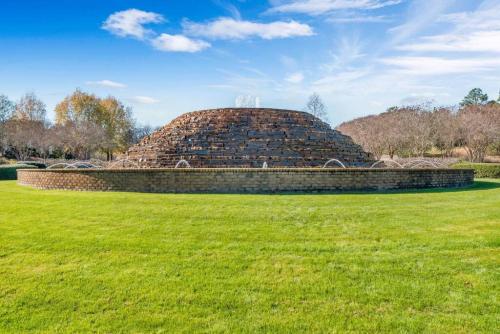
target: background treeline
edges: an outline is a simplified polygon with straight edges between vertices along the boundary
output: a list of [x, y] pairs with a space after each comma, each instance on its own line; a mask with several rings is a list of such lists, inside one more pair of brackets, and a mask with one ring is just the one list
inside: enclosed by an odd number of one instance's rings
[[55, 109], [55, 122], [50, 122], [47, 118], [46, 105], [32, 93], [25, 94], [18, 102], [13, 102], [4, 95], [0, 95], [0, 154], [18, 160], [26, 160], [32, 157], [47, 158], [62, 158], [86, 160], [96, 156], [103, 159], [111, 160], [116, 152], [123, 152], [131, 145], [144, 136], [152, 132], [151, 127], [147, 126], [141, 127], [136, 124], [130, 109], [114, 97], [100, 98], [94, 95], [77, 90], [57, 105]]
[[[3, 95], [0, 95], [0, 155], [19, 160], [27, 160], [33, 157], [43, 158], [87, 160], [93, 158], [112, 160], [115, 155], [126, 151], [128, 147], [153, 131], [150, 126], [138, 126], [132, 115], [132, 111], [116, 98], [111, 96], [103, 98], [77, 90], [57, 105], [55, 109], [55, 122], [48, 121], [45, 104], [32, 93], [28, 93], [15, 103]], [[363, 117], [342, 124], [336, 128], [349, 136], [378, 158], [384, 155], [406, 157], [424, 156], [432, 150], [437, 151], [444, 156], [451, 156], [456, 148], [462, 148], [466, 151], [469, 161], [482, 162], [488, 152], [493, 155], [500, 155], [500, 101], [489, 101], [488, 96], [476, 88], [471, 91], [457, 107], [430, 107], [423, 105], [399, 107], [392, 107], [388, 111], [378, 115]], [[305, 110], [321, 118], [326, 120], [326, 108], [317, 94], [313, 94]]]
[[425, 105], [398, 107], [392, 107], [382, 114], [358, 118], [340, 125], [336, 128], [343, 133], [352, 137], [354, 141], [362, 145], [364, 149], [373, 153], [378, 159], [383, 155], [405, 157], [422, 157], [433, 149], [438, 151], [444, 156], [451, 156], [456, 147], [465, 149], [469, 161], [482, 162], [487, 154], [500, 155], [500, 98], [496, 101], [488, 101], [488, 97], [481, 90], [476, 88], [467, 95], [458, 107], [429, 107]]

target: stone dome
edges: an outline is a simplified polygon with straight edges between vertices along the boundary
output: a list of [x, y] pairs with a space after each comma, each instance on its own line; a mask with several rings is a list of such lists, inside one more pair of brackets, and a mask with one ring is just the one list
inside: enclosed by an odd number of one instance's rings
[[261, 167], [265, 161], [269, 167], [315, 167], [322, 166], [330, 159], [338, 159], [348, 166], [362, 166], [368, 164], [373, 158], [348, 137], [333, 129], [326, 123], [306, 112], [258, 108], [226, 108], [191, 112], [181, 115], [165, 126], [152, 134], [142, 139], [140, 143], [130, 148], [127, 153], [128, 159], [144, 166], [153, 168], [174, 167], [180, 159], [186, 159], [192, 167], [220, 168], [227, 167]]

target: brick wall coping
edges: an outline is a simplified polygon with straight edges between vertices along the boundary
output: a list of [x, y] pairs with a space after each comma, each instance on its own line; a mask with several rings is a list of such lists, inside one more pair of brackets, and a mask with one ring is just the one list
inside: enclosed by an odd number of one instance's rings
[[[167, 172], [188, 173], [227, 172], [240, 173], [251, 172], [263, 173], [284, 172], [320, 172], [346, 172], [350, 173], [355, 172], [402, 172], [407, 173], [413, 171], [417, 172], [426, 171], [474, 171], [473, 169], [467, 168], [381, 168], [319, 168], [321, 167], [313, 168], [274, 168], [268, 167], [270, 168], [131, 168], [109, 169], [86, 168], [74, 169], [39, 169], [35, 172], [48, 173], [52, 172], [63, 173], [72, 173], [76, 172], [81, 173], [101, 173], [105, 172], [114, 173], [148, 173]], [[32, 169], [19, 169], [18, 171], [28, 170], [33, 171]]]

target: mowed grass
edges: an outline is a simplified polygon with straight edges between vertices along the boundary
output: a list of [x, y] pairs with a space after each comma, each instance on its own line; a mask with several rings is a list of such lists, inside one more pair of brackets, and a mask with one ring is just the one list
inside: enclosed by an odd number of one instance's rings
[[248, 332], [285, 333], [300, 332], [499, 333], [500, 231], [500, 181], [482, 180], [469, 189], [449, 191], [428, 191], [393, 193], [306, 195], [187, 195], [42, 191], [21, 187], [10, 181], [0, 182], [0, 332], [185, 332]]

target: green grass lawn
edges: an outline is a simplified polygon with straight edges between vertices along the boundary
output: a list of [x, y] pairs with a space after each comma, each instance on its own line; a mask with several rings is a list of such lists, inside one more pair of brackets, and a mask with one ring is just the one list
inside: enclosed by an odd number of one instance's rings
[[119, 193], [87, 193], [34, 190], [18, 186], [12, 181], [0, 181], [0, 332], [181, 332], [277, 332], [288, 333], [297, 332], [498, 333], [500, 329], [500, 181], [482, 180], [469, 189], [446, 191], [425, 191], [378, 194], [288, 195], [174, 195]]

